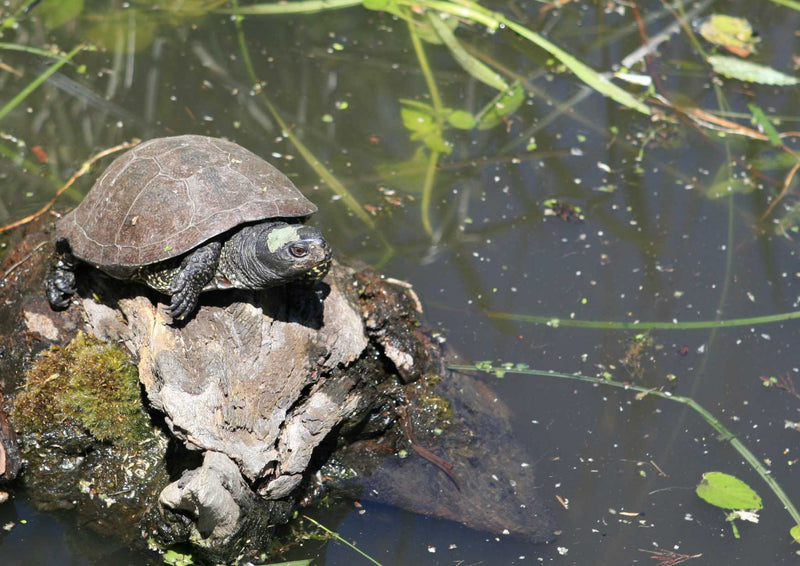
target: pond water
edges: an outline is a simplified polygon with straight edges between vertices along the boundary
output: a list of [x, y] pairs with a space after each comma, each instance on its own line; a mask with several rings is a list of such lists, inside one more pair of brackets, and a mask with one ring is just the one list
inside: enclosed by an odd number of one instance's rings
[[[340, 252], [414, 285], [430, 325], [442, 331], [461, 361], [524, 364], [537, 370], [598, 376], [693, 398], [726, 425], [766, 466], [794, 504], [800, 504], [800, 432], [789, 424], [800, 420], [800, 398], [789, 389], [800, 380], [796, 350], [800, 321], [761, 322], [757, 317], [797, 311], [800, 300], [800, 266], [796, 251], [797, 178], [790, 176], [796, 158], [788, 151], [742, 133], [757, 132], [748, 103], [779, 119], [778, 132], [799, 131], [800, 97], [796, 86], [768, 86], [717, 77], [679, 26], [648, 60], [661, 102], [651, 104], [657, 120], [593, 92], [544, 51], [504, 29], [491, 34], [461, 25], [455, 34], [470, 59], [501, 68], [505, 80], [523, 79], [525, 101], [488, 129], [446, 129], [430, 190], [424, 191], [437, 133], [420, 127], [426, 111], [403, 100], [434, 104], [406, 23], [390, 14], [356, 7], [308, 15], [247, 16], [240, 29], [227, 13], [171, 11], [166, 2], [44, 1], [3, 30], [3, 41], [69, 51], [86, 39], [102, 48], [79, 53], [0, 121], [0, 223], [34, 213], [91, 154], [127, 140], [190, 132], [230, 138], [272, 161], [321, 207], [313, 221]], [[689, 564], [793, 564], [798, 558], [788, 532], [795, 522], [760, 476], [711, 426], [685, 405], [607, 386], [532, 374], [507, 373], [503, 379], [483, 374], [514, 414], [515, 430], [532, 455], [541, 492], [552, 508], [562, 534], [550, 545], [530, 545], [370, 503], [319, 511], [314, 516], [385, 566], [427, 564], [653, 564], [654, 551], [694, 555]], [[493, 5], [598, 70], [609, 70], [644, 43], [632, 7], [615, 3], [572, 2], [561, 7], [512, 2]], [[0, 564], [123, 564], [160, 563], [157, 557], [132, 554], [78, 526], [69, 515], [41, 515], [20, 499], [0, 505], [0, 519], [16, 525], [0, 535]], [[746, 17], [761, 35], [753, 60], [787, 73], [798, 72], [800, 12], [773, 2], [709, 2], [685, 6], [693, 35], [701, 18], [716, 12]], [[476, 114], [498, 94], [464, 70], [445, 46], [422, 42], [443, 107]], [[735, 538], [723, 511], [700, 500], [693, 490], [707, 471], [722, 471], [743, 479], [764, 501], [759, 524], [737, 522], [740, 538]], [[0, 103], [7, 103], [54, 61], [37, 54], [1, 49]], [[369, 563], [345, 545], [314, 542], [291, 550], [283, 559], [309, 558], [329, 566]], [[676, 16], [658, 1], [638, 2], [649, 41], [676, 24]], [[324, 183], [277, 121], [272, 111], [346, 189], [349, 197]], [[678, 322], [652, 330], [569, 326], [572, 319], [602, 322]], [[90, 174], [62, 196], [57, 207], [73, 207], [92, 183]], [[685, 328], [681, 322], [756, 319], [738, 326]], [[699, 107], [710, 115], [676, 113], [667, 104]], [[245, 43], [259, 86], [254, 87], [239, 40]], [[761, 378], [782, 378], [783, 387], [765, 387]], [[707, 54], [720, 50], [697, 36]], [[788, 148], [798, 148], [794, 135], [782, 139]], [[788, 178], [789, 192], [772, 206]], [[202, 2], [180, 2], [188, 11]]]

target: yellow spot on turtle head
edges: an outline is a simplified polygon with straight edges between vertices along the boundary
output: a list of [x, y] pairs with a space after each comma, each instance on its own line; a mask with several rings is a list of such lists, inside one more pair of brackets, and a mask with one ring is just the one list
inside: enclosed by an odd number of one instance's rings
[[270, 252], [273, 253], [288, 243], [300, 239], [297, 226], [286, 226], [271, 230], [267, 237], [267, 246]]

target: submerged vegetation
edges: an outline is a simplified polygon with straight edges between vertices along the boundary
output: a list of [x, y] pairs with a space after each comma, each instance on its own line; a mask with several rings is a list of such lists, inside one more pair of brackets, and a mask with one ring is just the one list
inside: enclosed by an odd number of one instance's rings
[[[543, 375], [636, 391], [638, 401], [654, 397], [686, 405], [702, 417], [766, 483], [791, 517], [790, 540], [800, 541], [800, 515], [790, 497], [794, 452], [787, 448], [786, 469], [774, 474], [765, 455], [751, 450], [765, 437], [744, 436], [741, 424], [722, 422], [731, 412], [723, 392], [748, 378], [709, 368], [726, 368], [730, 346], [720, 344], [720, 332], [734, 332], [736, 347], [750, 336], [778, 345], [778, 333], [797, 323], [796, 265], [781, 262], [767, 238], [777, 237], [795, 261], [794, 241], [800, 231], [796, 102], [800, 55], [776, 48], [771, 29], [747, 20], [747, 12], [777, 12], [788, 22], [800, 9], [794, 0], [774, 0], [755, 9], [718, 2], [494, 3], [465, 0], [302, 0], [283, 2], [137, 2], [125, 10], [102, 11], [84, 0], [40, 1], [17, 2], [4, 16], [2, 54], [14, 52], [46, 63], [4, 87], [0, 152], [15, 167], [56, 187], [93, 151], [160, 128], [209, 130], [215, 135], [243, 135], [294, 151], [341, 209], [332, 206], [331, 223], [382, 246], [368, 261], [383, 266], [394, 258], [428, 264], [444, 257], [441, 280], [429, 285], [446, 297], [433, 306], [458, 315], [457, 324], [480, 336], [474, 342], [521, 349], [574, 334], [599, 345], [609, 331], [614, 344], [627, 344], [624, 359], [632, 383], [612, 380], [613, 373], [598, 367], [597, 376], [534, 370], [524, 363], [460, 365], [501, 377], [508, 374]], [[81, 337], [80, 342], [47, 354], [31, 371], [14, 416], [28, 427], [42, 430], [67, 420], [103, 442], [133, 442], [144, 429], [134, 370], [119, 349]], [[318, 70], [334, 84], [353, 44], [320, 15], [347, 11], [368, 13], [376, 35], [392, 27], [380, 41], [391, 46], [375, 67], [399, 85], [393, 98], [369, 98], [382, 112], [354, 108], [347, 85], [324, 92], [328, 106], [314, 113], [307, 85], [293, 73], [282, 101], [274, 58], [295, 56], [270, 52], [251, 27], [281, 16], [314, 26], [315, 46], [289, 42], [290, 48], [322, 62]], [[148, 72], [160, 69], [164, 29], [200, 26], [214, 18], [234, 37], [215, 61], [201, 42], [191, 43], [197, 63], [179, 63], [193, 73], [192, 93], [180, 91], [175, 108], [146, 124], [125, 114], [158, 81], [127, 84], [135, 95], [125, 103], [112, 87], [134, 75], [132, 61], [149, 49]], [[60, 162], [53, 146], [50, 160], [35, 151], [43, 132], [9, 124], [38, 103], [34, 95], [67, 72], [87, 84], [108, 66], [113, 68], [110, 83], [68, 97], [85, 103], [101, 117], [81, 124], [91, 134], [86, 153]], [[648, 344], [665, 333], [702, 342], [704, 357], [669, 385], [653, 374]], [[359, 124], [340, 118], [350, 103], [350, 115], [364, 111], [377, 124], [355, 130], [369, 140], [367, 150], [318, 133], [322, 127], [346, 129]], [[787, 343], [753, 356], [766, 375], [796, 372]], [[225, 124], [228, 109], [203, 116], [190, 98], [202, 99], [207, 91], [209, 100], [234, 91], [244, 111]], [[27, 18], [38, 16], [63, 50], [13, 33]], [[759, 268], [749, 285], [765, 282], [761, 296], [773, 294], [778, 313], [733, 286]], [[566, 270], [593, 274], [591, 285], [539, 275]], [[696, 308], [682, 308], [683, 288], [694, 283], [714, 290], [693, 299]], [[709, 388], [720, 400], [700, 402], [696, 384], [713, 378], [724, 384]], [[738, 261], [754, 240], [765, 249], [763, 263]], [[412, 237], [406, 242], [382, 221], [394, 213]], [[713, 241], [715, 250], [686, 257], [667, 247], [702, 247]], [[109, 115], [125, 124], [116, 135], [98, 136]], [[570, 312], [576, 293], [581, 307], [607, 301], [610, 307]], [[542, 229], [549, 217], [561, 220], [548, 241]], [[83, 21], [82, 36], [61, 35], [74, 22]], [[532, 236], [548, 250], [532, 252], [523, 246]], [[396, 59], [407, 52], [410, 70], [401, 75]], [[461, 284], [467, 307], [449, 302]], [[547, 358], [553, 367], [576, 353], [569, 351]], [[66, 147], [79, 138], [77, 128], [58, 142]], [[154, 107], [173, 93], [165, 91], [142, 106]], [[703, 231], [701, 224], [715, 215], [724, 219]], [[599, 17], [588, 26], [581, 17], [594, 9]], [[569, 261], [583, 252], [589, 260], [577, 267]], [[582, 107], [587, 100], [600, 98], [607, 106]], [[344, 177], [352, 159], [360, 176]], [[632, 254], [641, 262], [622, 276]], [[67, 372], [66, 363], [82, 365], [84, 373]], [[542, 281], [548, 287], [516, 299]], [[55, 110], [61, 124], [74, 119]], [[95, 369], [105, 365], [118, 368], [106, 374]], [[777, 408], [764, 408], [777, 423]], [[605, 284], [608, 292], [586, 298]], [[679, 345], [682, 361], [691, 349]], [[380, 130], [396, 123], [399, 132]]]

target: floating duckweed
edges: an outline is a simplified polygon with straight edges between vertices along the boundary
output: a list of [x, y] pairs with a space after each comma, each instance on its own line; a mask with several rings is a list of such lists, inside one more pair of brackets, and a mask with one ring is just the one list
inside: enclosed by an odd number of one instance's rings
[[12, 415], [16, 426], [24, 432], [46, 432], [54, 430], [68, 422], [74, 426], [86, 429], [95, 439], [126, 445], [137, 443], [147, 437], [148, 422], [143, 410], [140, 395], [137, 369], [121, 347], [105, 343], [80, 332], [67, 346], [51, 348], [27, 371], [24, 389], [16, 396]]

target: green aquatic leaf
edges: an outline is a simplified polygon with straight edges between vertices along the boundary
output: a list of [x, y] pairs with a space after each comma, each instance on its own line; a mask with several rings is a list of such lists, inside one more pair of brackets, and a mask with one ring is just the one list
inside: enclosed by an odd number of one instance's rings
[[783, 143], [778, 132], [764, 112], [759, 106], [753, 103], [749, 103], [748, 106], [752, 116], [752, 123], [760, 126], [764, 133], [769, 138], [770, 142], [773, 146], [782, 146]]
[[[426, 25], [422, 22], [414, 20], [416, 26], [417, 33], [420, 39], [428, 43], [436, 45], [444, 45], [443, 41], [432, 25]], [[449, 18], [441, 20], [453, 33], [457, 27], [459, 23], [457, 19], [453, 18]]]
[[49, 29], [54, 29], [61, 26], [78, 17], [84, 9], [84, 0], [60, 0], [56, 2], [43, 2], [39, 7], [37, 12], [41, 15], [44, 25]]
[[324, 11], [347, 8], [362, 4], [369, 9], [383, 10], [383, 7], [370, 8], [367, 4], [374, 5], [379, 5], [382, 3], [389, 4], [389, 0], [299, 0], [301, 1], [281, 2], [270, 2], [238, 7], [236, 10], [230, 9], [217, 10], [222, 13], [235, 13], [243, 15], [305, 14], [313, 13]]
[[449, 49], [453, 57], [460, 66], [472, 76], [476, 79], [493, 88], [500, 91], [504, 91], [508, 89], [508, 85], [499, 74], [473, 56], [468, 53], [461, 45], [456, 38], [453, 32], [445, 23], [439, 15], [427, 12], [428, 20], [440, 38]]
[[405, 128], [414, 132], [422, 132], [427, 131], [436, 126], [434, 117], [432, 113], [419, 108], [413, 108], [405, 107], [401, 109], [401, 118]]
[[522, 25], [503, 17], [497, 19], [511, 30], [551, 54], [591, 88], [623, 105], [647, 115], [651, 114], [649, 107], [635, 96], [616, 85], [593, 69], [545, 38]]
[[421, 141], [432, 150], [443, 153], [449, 153], [453, 150], [447, 143], [443, 136], [443, 126], [435, 117], [425, 109], [405, 107], [401, 109], [401, 116], [404, 126], [412, 132], [410, 140]]
[[[402, 19], [406, 19], [406, 15], [393, 0], [364, 0], [362, 6], [367, 9], [377, 11], [384, 11]], [[326, 0], [320, 0], [323, 2]], [[293, 2], [289, 4], [295, 3]]]
[[432, 105], [412, 99], [403, 98], [398, 100], [400, 103], [410, 107], [414, 108], [431, 116], [435, 116], [436, 112]]
[[708, 503], [717, 507], [730, 510], [737, 509], [744, 509], [751, 510], [763, 508], [762, 500], [755, 491], [745, 483], [734, 476], [721, 472], [708, 472], [703, 474], [703, 478], [696, 489], [697, 495]]
[[707, 198], [714, 199], [721, 198], [736, 193], [746, 194], [755, 190], [756, 186], [749, 178], [743, 177], [735, 177], [729, 165], [724, 163], [717, 171], [712, 182], [706, 192]]
[[[132, 9], [116, 12], [96, 20], [86, 29], [85, 34], [93, 43], [113, 51], [121, 53], [139, 52], [150, 47], [154, 40], [158, 25], [156, 20], [159, 15], [155, 12]], [[135, 31], [133, 45], [122, 39], [128, 37], [131, 22], [135, 22]]]
[[748, 55], [754, 51], [754, 44], [760, 40], [754, 35], [752, 26], [746, 19], [722, 14], [712, 14], [700, 26], [699, 31], [703, 38], [711, 43], [731, 49], [736, 49]]
[[469, 112], [462, 110], [453, 110], [447, 114], [447, 120], [450, 125], [456, 129], [469, 130], [473, 129], [477, 124], [475, 117]]
[[717, 73], [726, 77], [742, 81], [775, 86], [790, 86], [800, 84], [800, 79], [773, 69], [762, 65], [730, 56], [712, 55], [707, 58], [713, 69]]
[[790, 529], [790, 534], [792, 537], [795, 543], [800, 543], [800, 525], [796, 525]]
[[513, 84], [509, 90], [501, 93], [485, 107], [481, 111], [477, 116], [478, 129], [483, 130], [489, 129], [503, 122], [503, 118], [515, 112], [521, 106], [525, 99], [525, 92], [521, 84], [518, 82]]

